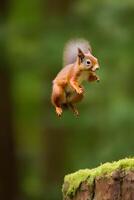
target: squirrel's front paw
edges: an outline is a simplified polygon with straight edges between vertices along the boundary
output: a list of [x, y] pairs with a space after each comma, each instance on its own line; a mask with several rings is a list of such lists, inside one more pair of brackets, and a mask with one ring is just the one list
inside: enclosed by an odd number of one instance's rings
[[76, 89], [76, 91], [78, 94], [82, 94], [84, 91], [82, 90], [84, 89], [80, 87]]

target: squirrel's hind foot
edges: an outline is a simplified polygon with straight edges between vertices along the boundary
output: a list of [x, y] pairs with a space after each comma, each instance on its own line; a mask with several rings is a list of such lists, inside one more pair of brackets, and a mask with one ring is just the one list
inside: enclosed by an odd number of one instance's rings
[[73, 104], [69, 103], [69, 106], [73, 112], [75, 116], [79, 116], [79, 112], [75, 106]]
[[57, 113], [58, 117], [61, 117], [62, 113], [62, 108], [60, 107], [56, 107], [56, 115]]

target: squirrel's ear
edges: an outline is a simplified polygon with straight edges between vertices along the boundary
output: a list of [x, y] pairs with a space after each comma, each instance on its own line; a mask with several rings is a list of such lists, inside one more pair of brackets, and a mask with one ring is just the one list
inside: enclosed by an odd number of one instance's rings
[[82, 61], [85, 56], [83, 52], [79, 47], [78, 50], [78, 58], [79, 56], [81, 63]]

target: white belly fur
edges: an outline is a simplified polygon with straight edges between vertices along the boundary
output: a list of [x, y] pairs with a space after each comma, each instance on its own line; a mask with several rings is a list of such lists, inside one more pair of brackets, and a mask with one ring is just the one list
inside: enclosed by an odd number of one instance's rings
[[78, 83], [81, 84], [83, 81], [88, 80], [89, 74], [89, 72], [87, 71], [84, 72], [83, 71], [78, 79]]
[[[79, 84], [80, 85], [81, 85], [83, 81], [88, 80], [89, 74], [89, 72], [85, 71], [86, 72], [81, 72], [83, 73], [79, 76], [81, 77], [78, 77], [77, 81]], [[69, 93], [75, 93], [76, 92], [72, 87], [70, 84], [68, 84], [65, 89], [66, 92]]]

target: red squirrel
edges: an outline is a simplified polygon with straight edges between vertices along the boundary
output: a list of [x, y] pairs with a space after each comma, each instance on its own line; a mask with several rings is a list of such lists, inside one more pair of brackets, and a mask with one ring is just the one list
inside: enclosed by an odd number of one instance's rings
[[76, 107], [75, 108], [75, 104], [83, 99], [84, 95], [84, 89], [82, 85], [83, 81], [98, 81], [100, 80], [98, 76], [96, 75], [95, 71], [99, 69], [99, 66], [97, 58], [92, 55], [91, 47], [89, 43], [89, 42], [83, 39], [78, 39], [70, 41], [66, 44], [65, 49], [63, 55], [64, 62], [64, 66], [54, 79], [52, 83], [52, 90], [51, 101], [55, 108], [57, 116], [61, 116], [62, 115], [63, 109], [64, 107], [71, 108], [75, 115], [79, 115], [79, 113]]

